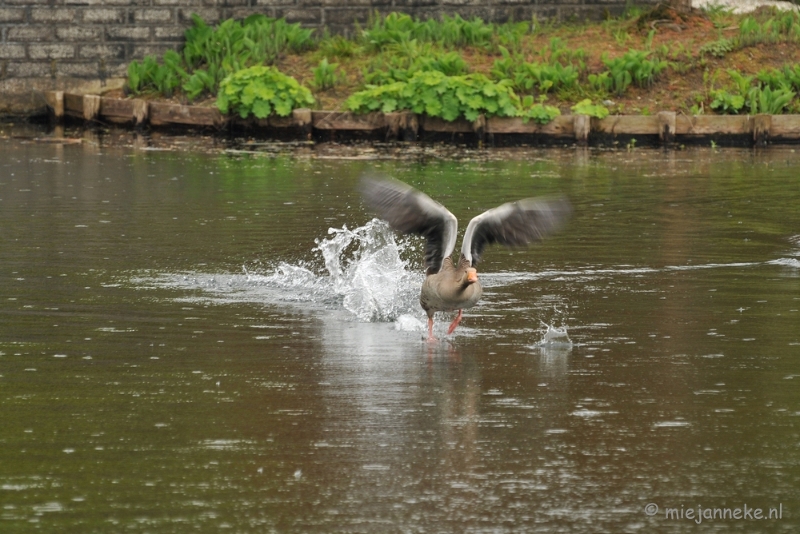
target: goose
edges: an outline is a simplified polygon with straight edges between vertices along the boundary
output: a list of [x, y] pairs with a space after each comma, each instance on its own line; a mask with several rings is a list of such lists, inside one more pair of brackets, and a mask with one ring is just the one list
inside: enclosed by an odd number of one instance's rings
[[559, 229], [570, 216], [572, 209], [567, 198], [528, 198], [506, 203], [486, 211], [471, 219], [464, 234], [459, 260], [456, 264], [451, 257], [456, 245], [458, 225], [456, 217], [442, 205], [416, 189], [398, 180], [386, 177], [365, 176], [361, 178], [360, 191], [366, 204], [393, 229], [404, 234], [416, 234], [425, 238], [425, 276], [420, 295], [420, 303], [428, 318], [428, 342], [437, 341], [433, 334], [434, 314], [440, 311], [457, 311], [457, 315], [448, 328], [447, 335], [451, 335], [463, 318], [463, 310], [473, 307], [483, 295], [476, 268], [487, 245], [495, 243], [507, 246], [523, 246], [542, 239]]

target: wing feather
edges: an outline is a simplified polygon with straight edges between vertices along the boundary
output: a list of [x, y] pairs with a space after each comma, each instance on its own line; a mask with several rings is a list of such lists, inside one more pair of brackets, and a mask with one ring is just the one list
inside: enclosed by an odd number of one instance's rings
[[375, 211], [379, 217], [388, 222], [391, 228], [403, 233], [421, 235], [426, 239], [425, 252], [425, 265], [429, 274], [434, 274], [441, 269], [444, 258], [451, 255], [455, 247], [457, 231], [457, 218], [443, 206], [423, 193], [400, 181], [384, 177], [372, 177], [366, 176], [361, 179], [360, 190], [367, 205]]
[[486, 246], [495, 243], [507, 246], [523, 246], [543, 239], [559, 229], [571, 215], [572, 210], [569, 201], [565, 198], [529, 198], [513, 202], [507, 203], [487, 211], [473, 218], [467, 226], [462, 246], [462, 254], [474, 267], [479, 262]]

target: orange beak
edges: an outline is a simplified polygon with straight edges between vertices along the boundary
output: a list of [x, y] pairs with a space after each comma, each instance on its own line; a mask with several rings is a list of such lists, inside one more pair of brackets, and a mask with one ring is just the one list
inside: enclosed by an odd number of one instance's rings
[[478, 281], [478, 279], [477, 272], [475, 268], [468, 268], [467, 271], [467, 281], [470, 283], [474, 283]]

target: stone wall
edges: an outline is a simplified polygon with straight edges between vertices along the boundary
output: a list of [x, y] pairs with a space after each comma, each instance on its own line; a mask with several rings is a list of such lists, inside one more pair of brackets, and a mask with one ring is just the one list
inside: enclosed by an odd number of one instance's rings
[[[210, 23], [230, 18], [242, 18], [253, 13], [261, 13], [320, 29], [324, 27], [339, 33], [351, 32], [356, 22], [363, 25], [374, 12], [402, 11], [423, 18], [457, 13], [466, 18], [478, 16], [488, 21], [529, 20], [534, 16], [540, 19], [598, 19], [609, 14], [618, 15], [625, 9], [626, 0], [0, 0], [0, 113], [30, 113], [44, 108], [43, 92], [51, 90], [97, 92], [122, 86], [127, 64], [132, 60], [179, 48], [192, 13], [196, 13]], [[657, 0], [637, 0], [636, 4], [652, 4]]]

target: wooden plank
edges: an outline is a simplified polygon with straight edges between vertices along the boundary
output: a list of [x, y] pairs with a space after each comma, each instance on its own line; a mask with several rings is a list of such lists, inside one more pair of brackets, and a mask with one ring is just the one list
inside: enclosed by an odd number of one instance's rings
[[348, 130], [371, 131], [382, 129], [386, 127], [384, 114], [380, 112], [375, 112], [361, 115], [357, 115], [350, 112], [320, 111], [312, 111], [313, 128], [323, 130]]
[[[768, 139], [800, 140], [800, 115], [749, 116], [743, 115], [709, 115], [689, 116], [672, 112], [661, 112], [654, 116], [611, 116], [601, 120], [593, 119], [587, 124], [588, 117], [579, 115], [560, 116], [544, 126], [531, 121], [525, 122], [520, 118], [503, 118], [493, 117], [472, 123], [462, 118], [451, 122], [407, 112], [385, 114], [377, 112], [359, 116], [348, 112], [320, 111], [297, 109], [288, 117], [273, 117], [257, 122], [258, 126], [269, 128], [299, 127], [308, 129], [373, 131], [388, 128], [390, 137], [414, 140], [419, 128], [431, 132], [453, 133], [536, 134], [559, 137], [573, 136], [579, 143], [587, 139], [591, 131], [613, 135], [657, 135], [665, 142], [676, 135], [702, 136], [746, 135], [763, 144]], [[96, 115], [112, 122], [130, 122], [141, 124], [149, 118], [153, 125], [178, 124], [196, 126], [222, 126], [227, 120], [216, 108], [147, 102], [139, 99], [114, 99], [52, 91], [45, 94], [47, 104], [55, 118], [65, 115], [92, 120]]]
[[134, 121], [134, 100], [111, 98], [101, 98], [99, 114], [105, 120], [116, 123], [124, 123]]
[[587, 115], [577, 114], [573, 116], [573, 126], [575, 138], [579, 145], [584, 146], [588, 145], [588, 139], [591, 129], [591, 118]]
[[657, 114], [659, 137], [662, 143], [668, 144], [672, 144], [675, 138], [676, 124], [676, 113], [669, 111], [662, 111]]
[[490, 117], [487, 121], [487, 132], [494, 134], [534, 134], [540, 132], [540, 125], [533, 121], [523, 122], [522, 118], [516, 117]]
[[45, 94], [46, 103], [52, 115], [55, 120], [61, 120], [64, 115], [64, 91], [50, 91]]
[[83, 118], [83, 95], [79, 95], [66, 93], [64, 95], [64, 114], [75, 117]]
[[101, 98], [99, 114], [104, 120], [116, 123], [126, 123], [131, 122], [137, 125], [141, 125], [147, 120], [148, 114], [148, 104], [145, 100], [137, 99]]
[[602, 134], [615, 135], [659, 135], [659, 124], [657, 116], [645, 116], [619, 115], [617, 116], [609, 116], [603, 119], [594, 119], [592, 122], [592, 130]]
[[443, 119], [436, 117], [430, 117], [426, 115], [421, 115], [420, 128], [425, 131], [429, 132], [448, 133], [473, 133], [473, 124], [465, 119], [457, 119], [454, 121], [446, 121]]
[[157, 126], [162, 125], [178, 124], [192, 126], [206, 126], [217, 127], [221, 126], [226, 122], [226, 118], [221, 114], [217, 108], [213, 107], [190, 106], [152, 102], [149, 107], [149, 116], [150, 124]]
[[292, 110], [292, 117], [296, 126], [303, 128], [304, 127], [309, 127], [313, 125], [313, 113], [311, 109], [305, 108], [300, 108]]
[[566, 136], [571, 137], [575, 135], [574, 120], [572, 115], [556, 116], [553, 121], [543, 125], [531, 120], [525, 122], [522, 118], [516, 117], [492, 117], [487, 120], [487, 132], [494, 134], [537, 134], [550, 135], [558, 137], [562, 137]]
[[267, 118], [269, 119], [262, 121], [269, 125], [269, 127], [278, 128], [286, 128], [298, 126], [294, 116], [290, 115], [286, 117], [283, 117], [275, 115], [272, 115]]
[[419, 125], [419, 116], [411, 111], [396, 112], [388, 113], [384, 115], [387, 128], [387, 138], [391, 138], [406, 141], [416, 141], [418, 135]]
[[484, 114], [480, 114], [476, 120], [472, 123], [472, 127], [473, 131], [477, 137], [479, 143], [483, 143], [485, 139], [486, 132], [487, 120]]
[[134, 122], [137, 126], [141, 126], [148, 120], [149, 114], [149, 102], [139, 99], [132, 99], [133, 108], [132, 110]]
[[769, 135], [773, 138], [794, 139], [800, 139], [800, 115], [795, 114], [791, 115], [776, 115], [772, 116], [772, 127]]
[[253, 116], [243, 119], [238, 114], [231, 117], [230, 120], [235, 124], [247, 128], [252, 128], [268, 130], [275, 128], [279, 129], [292, 128], [303, 128], [311, 123], [311, 110], [304, 110], [307, 112], [304, 116], [303, 109], [293, 110], [291, 115], [284, 117], [276, 115], [271, 115], [266, 118], [260, 119]]
[[543, 125], [539, 125], [541, 134], [554, 136], [557, 137], [574, 137], [575, 133], [574, 118], [570, 115], [556, 116], [553, 121]]
[[751, 133], [752, 129], [750, 116], [744, 115], [700, 115], [688, 116], [682, 114], [676, 117], [676, 134], [681, 135], [695, 135], [699, 136], [722, 135], [747, 135]]
[[765, 114], [758, 114], [753, 117], [753, 139], [756, 145], [762, 146], [766, 145], [770, 135], [772, 120], [772, 116]]
[[292, 117], [297, 128], [299, 128], [309, 141], [312, 140], [313, 124], [313, 113], [311, 109], [307, 108], [300, 108], [292, 110]]
[[85, 94], [87, 95], [83, 95], [83, 116], [84, 120], [89, 121], [95, 120], [98, 116], [101, 103], [101, 97], [98, 95]]

